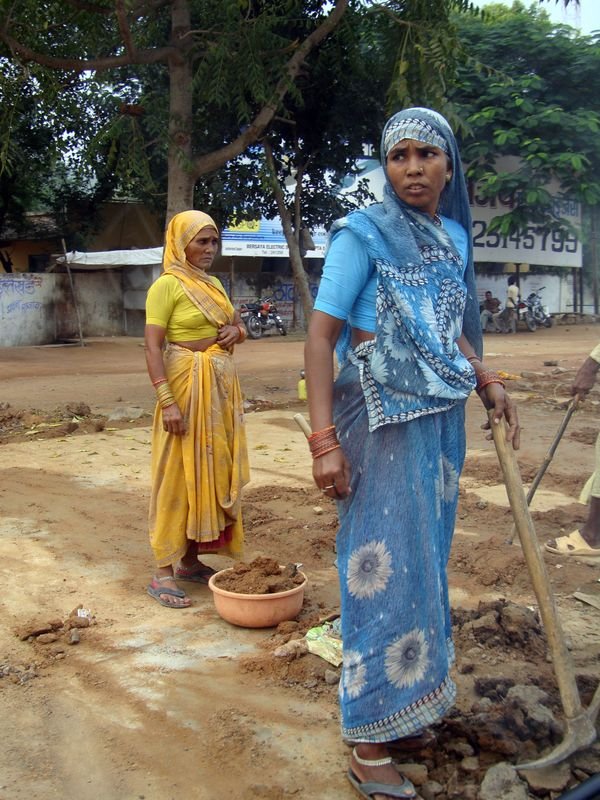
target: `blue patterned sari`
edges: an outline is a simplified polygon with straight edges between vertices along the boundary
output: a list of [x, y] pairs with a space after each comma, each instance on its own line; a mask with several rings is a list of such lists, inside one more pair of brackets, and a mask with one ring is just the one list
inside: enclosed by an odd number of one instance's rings
[[[340, 521], [337, 543], [344, 659], [340, 691], [343, 737], [354, 742], [384, 742], [415, 734], [443, 717], [455, 700], [455, 687], [449, 674], [453, 657], [446, 568], [453, 534], [458, 495], [458, 482], [465, 455], [464, 405], [475, 384], [474, 370], [456, 346], [462, 331], [478, 353], [482, 346], [471, 249], [466, 265], [442, 225], [400, 201], [388, 183], [383, 203], [349, 215], [333, 228], [348, 227], [359, 238], [377, 272], [375, 339], [350, 348], [347, 328], [336, 347], [341, 369], [334, 385], [334, 420], [341, 445], [352, 469], [350, 498], [337, 502]], [[426, 118], [447, 141], [454, 175], [442, 198], [443, 213], [460, 223], [470, 236], [471, 224], [466, 189], [454, 137], [445, 120], [437, 115]]]

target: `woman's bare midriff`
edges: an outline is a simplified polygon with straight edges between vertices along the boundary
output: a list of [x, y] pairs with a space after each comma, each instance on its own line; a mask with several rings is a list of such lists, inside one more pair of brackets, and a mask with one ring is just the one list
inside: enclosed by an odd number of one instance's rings
[[369, 341], [375, 338], [375, 333], [369, 332], [356, 328], [351, 328], [351, 346], [355, 347], [362, 342]]
[[183, 347], [192, 351], [204, 351], [217, 342], [217, 338], [215, 335], [214, 337], [210, 337], [192, 341], [180, 341], [172, 342], [172, 344]]

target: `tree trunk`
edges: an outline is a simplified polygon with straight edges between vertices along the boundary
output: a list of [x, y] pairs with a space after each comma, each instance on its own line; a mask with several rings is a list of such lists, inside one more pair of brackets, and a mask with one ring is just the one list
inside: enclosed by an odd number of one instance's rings
[[299, 243], [300, 228], [299, 225], [295, 232], [290, 212], [285, 202], [284, 193], [278, 180], [272, 149], [268, 139], [264, 139], [263, 144], [266, 160], [268, 174], [281, 220], [284, 234], [288, 247], [294, 282], [295, 289], [298, 293], [302, 305], [304, 318], [304, 326], [306, 330], [313, 308], [313, 301], [309, 285], [308, 277], [305, 271]]
[[195, 183], [195, 178], [191, 170], [192, 156], [192, 130], [193, 112], [192, 63], [186, 52], [185, 42], [189, 41], [190, 17], [188, 0], [173, 0], [171, 17], [173, 41], [178, 47], [169, 60], [170, 103], [169, 114], [168, 179], [168, 189], [166, 223], [177, 213], [193, 208], [193, 198]]

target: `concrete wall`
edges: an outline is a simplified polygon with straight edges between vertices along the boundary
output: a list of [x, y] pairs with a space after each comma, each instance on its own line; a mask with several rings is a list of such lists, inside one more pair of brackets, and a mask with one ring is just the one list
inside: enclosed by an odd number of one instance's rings
[[57, 285], [59, 276], [51, 274], [33, 274], [0, 274], [0, 341], [3, 346], [19, 346], [35, 344], [46, 344], [56, 341], [55, 305], [59, 292]]
[[[4, 346], [38, 345], [79, 338], [78, 320], [67, 273], [45, 273], [37, 274], [20, 273], [16, 274], [0, 274], [0, 343]], [[147, 288], [160, 272], [160, 267], [140, 267], [72, 273], [81, 328], [84, 337], [129, 335], [143, 336], [145, 321], [144, 307]], [[238, 309], [242, 303], [256, 300], [258, 296], [271, 296], [288, 327], [302, 327], [304, 322], [301, 305], [297, 299], [292, 276], [236, 272], [232, 278], [232, 273], [217, 273]], [[542, 298], [552, 314], [572, 312], [573, 291], [571, 274], [567, 272], [563, 275], [536, 275], [525, 273], [520, 276], [521, 296], [525, 297], [530, 291], [543, 287]], [[504, 303], [506, 298], [507, 274], [478, 274], [477, 289], [480, 299], [488, 289]], [[319, 277], [312, 276], [310, 280], [311, 294], [316, 297]], [[592, 303], [588, 288], [585, 303]]]
[[[79, 338], [79, 328], [68, 275], [51, 273], [0, 274], [0, 341], [3, 346], [21, 346], [47, 344], [58, 341]], [[101, 273], [79, 273], [72, 275], [83, 336], [123, 335], [124, 319], [120, 271], [106, 271]]]

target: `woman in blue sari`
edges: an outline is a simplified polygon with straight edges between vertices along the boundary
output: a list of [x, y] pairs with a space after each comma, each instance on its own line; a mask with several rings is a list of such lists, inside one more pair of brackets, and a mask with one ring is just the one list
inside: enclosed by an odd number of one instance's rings
[[[460, 474], [465, 456], [464, 410], [467, 397], [476, 389], [486, 409], [493, 409], [493, 425], [507, 418], [509, 440], [518, 448], [519, 430], [516, 409], [497, 374], [485, 369], [481, 359], [481, 330], [474, 276], [468, 196], [455, 137], [445, 118], [430, 109], [410, 108], [391, 117], [382, 134], [381, 157], [386, 177], [383, 202], [348, 215], [333, 226], [322, 279], [310, 324], [305, 353], [314, 480], [325, 494], [337, 500], [340, 523], [337, 544], [344, 660], [339, 692], [344, 740], [354, 745], [347, 777], [364, 798], [419, 797], [411, 783], [394, 770], [388, 744], [417, 735], [444, 716], [455, 700], [455, 687], [450, 676], [453, 654], [446, 570], [454, 528]], [[334, 381], [334, 349], [341, 369]]]

